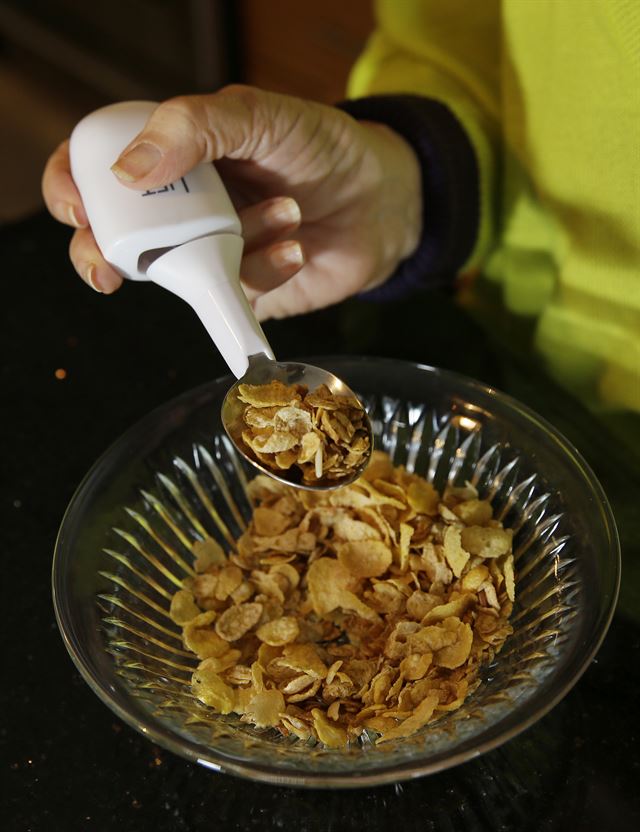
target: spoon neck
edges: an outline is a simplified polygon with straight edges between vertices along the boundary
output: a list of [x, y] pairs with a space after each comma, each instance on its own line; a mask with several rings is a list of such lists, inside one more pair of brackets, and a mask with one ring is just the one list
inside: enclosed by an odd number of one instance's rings
[[248, 370], [251, 371], [273, 362], [272, 354], [268, 353], [267, 350], [255, 353], [248, 356]]

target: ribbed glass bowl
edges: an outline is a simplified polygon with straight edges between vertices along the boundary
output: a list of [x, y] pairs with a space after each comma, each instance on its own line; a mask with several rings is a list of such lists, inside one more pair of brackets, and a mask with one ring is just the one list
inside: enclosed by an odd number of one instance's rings
[[345, 750], [328, 749], [281, 736], [272, 729], [254, 729], [233, 715], [219, 716], [193, 698], [188, 681], [198, 659], [183, 649], [179, 629], [167, 616], [171, 596], [191, 570], [191, 542], [210, 534], [228, 549], [251, 515], [245, 487], [253, 472], [233, 451], [220, 423], [220, 404], [232, 380], [229, 376], [191, 391], [152, 412], [117, 441], [92, 468], [70, 503], [59, 532], [53, 564], [53, 589], [56, 614], [66, 646], [86, 682], [115, 713], [154, 742], [211, 768], [273, 783], [306, 786], [354, 787], [400, 780], [445, 769], [499, 745], [531, 725], [565, 695], [591, 661], [607, 630], [615, 606], [620, 574], [619, 544], [610, 508], [598, 482], [580, 455], [553, 427], [518, 402], [482, 384], [431, 367], [376, 358], [309, 359], [337, 374], [365, 399], [373, 424], [377, 447], [389, 451], [395, 463], [426, 476], [438, 487], [471, 481], [505, 524], [515, 529], [516, 601], [511, 622], [515, 631], [493, 662], [482, 668], [483, 682], [461, 707], [411, 737], [376, 746], [367, 733]]

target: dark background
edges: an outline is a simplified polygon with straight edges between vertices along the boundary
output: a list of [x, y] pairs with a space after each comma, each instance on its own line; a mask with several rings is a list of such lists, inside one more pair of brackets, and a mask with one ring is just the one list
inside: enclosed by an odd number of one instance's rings
[[[357, 300], [302, 318], [266, 324], [267, 335], [279, 357], [329, 353], [373, 354], [433, 364], [474, 376], [516, 396], [552, 422], [576, 445], [597, 473], [613, 505], [622, 540], [623, 580], [620, 607], [598, 657], [572, 692], [539, 723], [503, 747], [451, 771], [409, 783], [356, 792], [308, 792], [258, 785], [213, 773], [158, 749], [120, 722], [84, 684], [67, 655], [55, 623], [50, 591], [50, 566], [55, 537], [65, 506], [87, 470], [112, 441], [156, 405], [227, 370], [187, 306], [152, 285], [129, 284], [110, 298], [91, 292], [74, 274], [66, 255], [70, 233], [41, 212], [39, 179], [46, 156], [85, 112], [109, 100], [140, 94], [156, 98], [242, 80], [331, 102], [341, 97], [347, 71], [372, 25], [369, 0], [295, 3], [282, 0], [243, 0], [239, 3], [130, 1], [95, 4], [14, 1], [0, 3], [0, 261], [3, 270], [0, 465], [0, 528], [2, 532], [2, 683], [0, 687], [0, 823], [7, 832], [262, 830], [320, 831], [381, 830], [634, 830], [640, 827], [640, 748], [637, 711], [640, 680], [640, 461], [637, 418], [597, 418], [547, 379], [522, 347], [523, 322], [499, 315], [489, 321], [482, 300], [431, 293], [379, 307]], [[197, 43], [203, 32], [218, 45], [213, 61]]]
[[373, 27], [372, 0], [137, 0], [110, 0], [104, 3], [75, 0], [0, 0], [0, 222], [26, 217], [41, 206], [40, 177], [46, 159], [55, 146], [67, 137], [81, 116], [110, 101], [133, 99], [163, 100], [173, 95], [212, 91], [229, 82], [243, 82], [332, 104], [343, 98], [347, 75]]

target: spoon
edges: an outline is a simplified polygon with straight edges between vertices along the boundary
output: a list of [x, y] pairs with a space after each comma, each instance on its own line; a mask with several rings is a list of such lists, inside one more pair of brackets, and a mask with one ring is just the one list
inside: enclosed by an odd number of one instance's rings
[[228, 391], [223, 401], [221, 413], [224, 428], [237, 450], [246, 460], [263, 473], [282, 483], [293, 487], [316, 492], [335, 490], [351, 483], [361, 476], [369, 461], [373, 445], [373, 435], [371, 422], [363, 406], [363, 423], [368, 439], [368, 450], [359, 464], [353, 468], [342, 478], [335, 480], [319, 480], [313, 483], [303, 482], [300, 471], [295, 465], [288, 469], [277, 472], [272, 469], [253, 456], [243, 441], [241, 435], [246, 426], [243, 420], [243, 415], [247, 405], [239, 399], [239, 389], [241, 385], [265, 385], [277, 380], [288, 386], [298, 384], [304, 385], [312, 392], [321, 385], [325, 385], [333, 395], [353, 398], [359, 402], [358, 397], [340, 378], [326, 370], [309, 364], [294, 362], [277, 362], [264, 353], [258, 353], [248, 357], [248, 370]]
[[153, 102], [136, 101], [113, 104], [89, 114], [75, 127], [70, 140], [71, 173], [82, 198], [96, 241], [104, 257], [123, 276], [132, 280], [152, 281], [182, 298], [194, 309], [234, 375], [241, 380], [227, 393], [222, 410], [223, 425], [238, 450], [250, 463], [273, 478], [299, 488], [320, 492], [337, 488], [357, 478], [369, 460], [372, 444], [372, 427], [365, 412], [363, 426], [369, 438], [369, 448], [360, 465], [342, 479], [310, 484], [300, 482], [301, 472], [297, 467], [277, 474], [248, 454], [241, 437], [241, 405], [237, 397], [239, 384], [262, 385], [277, 380], [289, 385], [303, 383], [311, 392], [324, 383], [332, 393], [357, 398], [342, 380], [325, 370], [303, 364], [277, 362], [240, 284], [240, 267], [243, 249], [242, 226], [223, 183], [213, 164], [200, 164], [172, 185], [140, 192], [124, 187], [109, 170], [113, 162], [144, 125], [156, 106]]

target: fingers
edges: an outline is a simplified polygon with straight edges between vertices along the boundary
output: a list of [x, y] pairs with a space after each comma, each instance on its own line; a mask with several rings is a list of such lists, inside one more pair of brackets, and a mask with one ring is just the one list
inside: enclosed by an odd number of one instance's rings
[[71, 240], [69, 247], [69, 255], [75, 269], [86, 284], [96, 291], [109, 295], [121, 286], [122, 278], [104, 259], [88, 226], [88, 222], [80, 196], [71, 176], [69, 164], [69, 140], [60, 145], [51, 155], [42, 174], [42, 193], [47, 207], [52, 215], [58, 220], [77, 229]]
[[56, 149], [46, 164], [42, 180], [42, 191], [46, 206], [52, 215], [61, 222], [77, 229], [72, 238], [69, 249], [70, 258], [77, 272], [89, 286], [100, 293], [111, 294], [122, 284], [122, 279], [112, 267], [106, 263], [99, 250], [92, 233], [88, 227], [88, 222], [80, 196], [71, 177], [68, 146], [68, 139]]
[[293, 232], [299, 228], [301, 217], [300, 209], [294, 199], [286, 197], [277, 197], [248, 207], [240, 212], [245, 249], [241, 267], [242, 280], [247, 297], [252, 302], [261, 295], [274, 289], [286, 282], [301, 269], [305, 261], [304, 252], [299, 242], [291, 239], [275, 241], [276, 237]]
[[295, 275], [290, 279], [279, 286], [274, 286], [273, 290], [251, 299], [256, 318], [261, 322], [271, 319], [279, 319], [307, 313], [325, 304], [319, 303], [313, 292], [308, 289], [307, 282], [303, 278], [304, 272]]
[[106, 294], [111, 294], [119, 288], [123, 281], [116, 271], [105, 261], [100, 252], [90, 229], [86, 228], [77, 230], [72, 237], [69, 249], [69, 255], [74, 267], [83, 280], [96, 291]]
[[272, 241], [278, 236], [289, 234], [294, 231], [300, 226], [301, 214], [299, 206], [293, 199], [286, 197], [278, 197], [247, 207], [239, 212], [245, 244], [245, 253], [249, 253]]
[[304, 253], [298, 241], [289, 240], [276, 243], [243, 257], [241, 268], [241, 278], [249, 301], [253, 303], [261, 296], [279, 287], [300, 271], [305, 262]]
[[46, 164], [42, 179], [42, 192], [45, 203], [50, 213], [59, 221], [76, 228], [84, 228], [89, 224], [84, 210], [80, 196], [71, 176], [69, 158], [69, 141], [65, 140], [53, 153]]
[[[246, 293], [250, 301], [282, 285], [298, 272], [304, 264], [304, 254], [299, 242], [292, 240], [274, 243], [245, 255], [242, 261], [241, 274]], [[79, 229], [73, 235], [69, 249], [69, 255], [75, 269], [87, 285], [99, 292], [110, 295], [121, 286], [123, 281], [119, 274], [103, 259], [90, 229]]]
[[277, 102], [284, 97], [236, 84], [211, 95], [184, 96], [168, 100], [157, 107], [144, 128], [123, 151], [112, 167], [113, 172], [126, 184], [140, 189], [168, 184], [178, 179], [200, 162], [223, 158], [256, 159], [266, 135], [275, 136], [274, 122], [283, 130], [293, 117], [278, 118], [280, 108]]
[[[268, 245], [248, 253], [242, 258], [241, 275], [246, 293], [250, 301], [280, 286], [300, 271], [305, 262], [304, 253], [299, 242], [292, 240], [285, 240]], [[121, 286], [123, 281], [119, 274], [105, 261], [89, 228], [76, 230], [72, 238], [69, 249], [70, 258], [75, 269], [85, 282], [95, 290], [105, 294], [111, 294]]]

